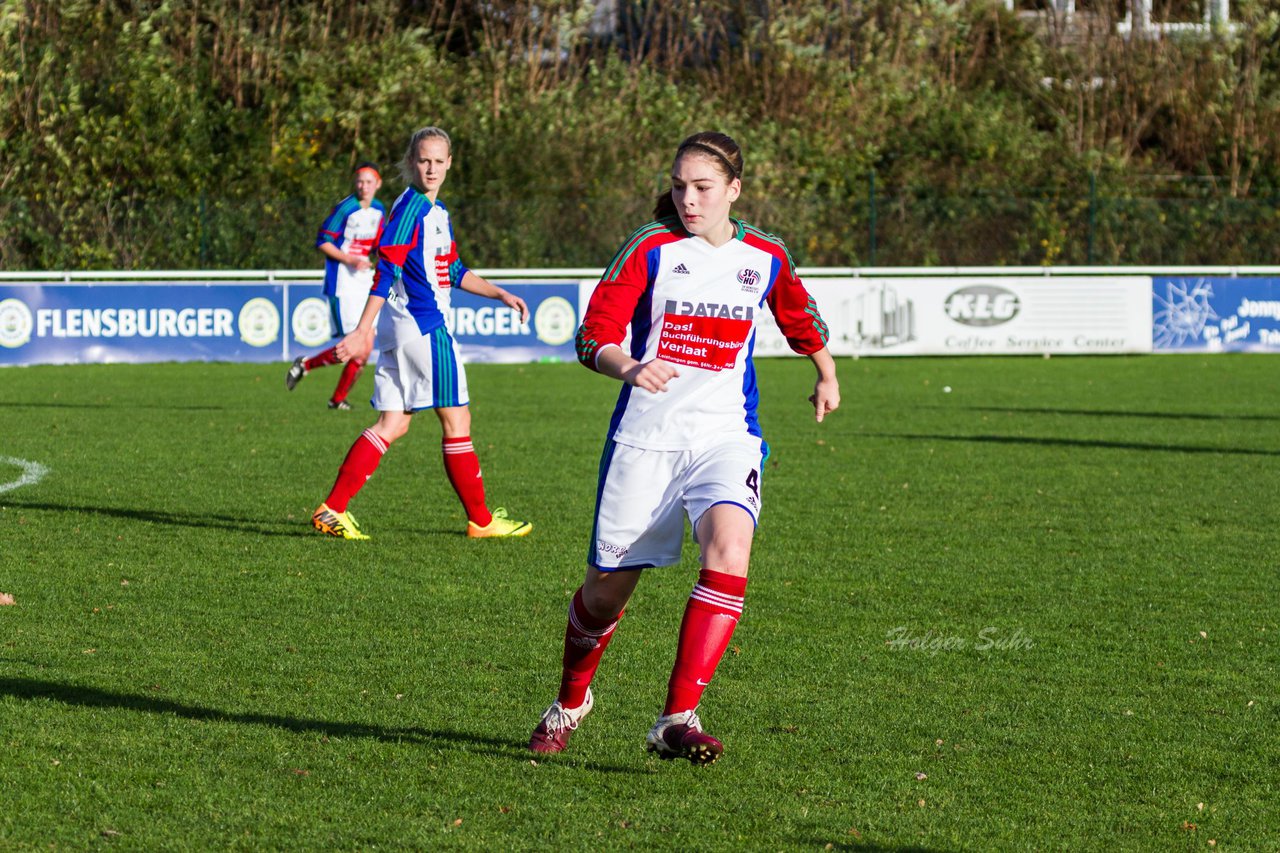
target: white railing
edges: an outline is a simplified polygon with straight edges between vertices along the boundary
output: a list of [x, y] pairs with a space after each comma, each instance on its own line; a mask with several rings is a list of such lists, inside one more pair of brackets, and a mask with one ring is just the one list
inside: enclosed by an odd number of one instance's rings
[[[1214, 276], [1280, 276], [1280, 265], [1238, 265], [1172, 266], [1141, 265], [1137, 266], [949, 266], [927, 267], [798, 267], [801, 278], [855, 278], [1013, 276]], [[291, 270], [279, 270], [59, 271], [0, 272], [0, 282], [101, 282], [126, 281], [133, 283], [183, 281], [234, 282], [253, 281], [270, 283], [320, 281], [324, 271], [315, 269]], [[476, 273], [486, 279], [567, 281], [598, 279], [604, 272], [603, 268], [532, 268], [475, 269]]]

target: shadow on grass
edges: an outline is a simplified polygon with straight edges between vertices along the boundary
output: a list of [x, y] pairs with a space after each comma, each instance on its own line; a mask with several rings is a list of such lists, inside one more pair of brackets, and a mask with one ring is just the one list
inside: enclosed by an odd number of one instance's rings
[[954, 407], [935, 405], [926, 408], [949, 409], [958, 409], [970, 411], [1021, 414], [1075, 415], [1097, 417], [1122, 417], [1179, 420], [1232, 421], [1257, 421], [1280, 422], [1280, 415], [1225, 415], [1217, 414], [1108, 410], [1046, 408], [1040, 407], [1002, 407], [968, 406]]
[[[40, 510], [56, 512], [76, 512], [176, 526], [224, 530], [267, 536], [300, 537], [318, 537], [311, 527], [309, 515], [272, 526], [251, 523], [247, 518], [206, 513], [190, 514], [117, 507], [100, 507], [9, 501], [4, 504], [15, 509]], [[380, 536], [392, 531], [411, 536], [432, 535], [456, 538], [466, 538], [466, 529], [437, 527], [430, 528], [407, 526], [389, 527]]]
[[966, 435], [871, 433], [861, 433], [863, 437], [876, 438], [1005, 444], [1020, 444], [1036, 446], [1052, 446], [1097, 449], [1111, 449], [1199, 454], [1217, 454], [1263, 456], [1280, 456], [1280, 450], [1275, 450], [1114, 441], [1086, 439], [997, 435]]
[[885, 847], [881, 844], [871, 844], [866, 841], [847, 841], [843, 840], [833, 841], [825, 839], [812, 838], [805, 842], [805, 847], [811, 847], [816, 850], [863, 850], [863, 853], [940, 853], [948, 848], [938, 847], [920, 847], [914, 844], [907, 844], [900, 847]]
[[947, 848], [932, 848], [913, 845], [897, 846], [883, 846], [878, 844], [855, 841], [832, 841], [814, 838], [808, 840], [807, 845], [815, 849], [859, 851], [863, 853], [941, 853]]
[[[479, 753], [526, 762], [531, 758], [524, 743], [459, 731], [413, 727], [390, 728], [358, 723], [344, 723], [251, 712], [228, 712], [145, 695], [115, 692], [93, 687], [70, 685], [25, 678], [0, 677], [0, 696], [10, 696], [19, 699], [50, 699], [68, 705], [90, 708], [117, 709], [167, 715], [193, 720], [273, 727], [300, 734], [314, 733], [337, 738], [364, 738], [393, 743], [408, 743], [440, 748], [447, 746], [475, 748]], [[643, 769], [583, 762], [580, 766], [593, 771], [611, 773], [644, 774]]]
[[207, 513], [193, 514], [115, 507], [98, 507], [12, 501], [5, 505], [21, 510], [44, 510], [58, 512], [77, 512], [175, 526], [224, 530], [268, 536], [306, 537], [314, 535], [307, 518], [294, 522], [283, 522], [279, 525], [273, 526], [251, 523], [247, 518]]
[[139, 404], [130, 402], [110, 403], [68, 403], [26, 402], [6, 401], [0, 403], [0, 408], [43, 408], [66, 409], [120, 409], [166, 411], [225, 411], [227, 407], [208, 405], [175, 405]]

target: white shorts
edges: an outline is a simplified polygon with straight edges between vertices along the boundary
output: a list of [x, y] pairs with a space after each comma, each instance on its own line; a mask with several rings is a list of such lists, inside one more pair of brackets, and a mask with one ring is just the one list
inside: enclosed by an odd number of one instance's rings
[[602, 458], [595, 519], [588, 563], [602, 571], [648, 568], [675, 564], [680, 561], [686, 515], [696, 537], [697, 523], [709, 507], [724, 502], [742, 507], [755, 523], [759, 521], [761, 470], [767, 447], [761, 438], [744, 434], [698, 450], [667, 451], [641, 449], [608, 441]]
[[331, 328], [333, 337], [341, 337], [353, 331], [357, 326], [368, 298], [373, 280], [372, 269], [353, 274], [348, 272], [346, 266], [341, 264], [336, 287], [336, 295], [329, 297]]
[[469, 401], [466, 377], [457, 344], [442, 325], [429, 334], [402, 340], [398, 346], [380, 353], [375, 373], [372, 405], [375, 410], [412, 412], [424, 409], [467, 405]]

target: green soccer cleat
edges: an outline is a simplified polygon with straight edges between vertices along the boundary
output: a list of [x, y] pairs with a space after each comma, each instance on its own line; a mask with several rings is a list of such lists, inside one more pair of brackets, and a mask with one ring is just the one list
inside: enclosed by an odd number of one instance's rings
[[506, 508], [499, 508], [493, 511], [491, 522], [486, 526], [482, 527], [473, 522], [468, 521], [467, 536], [471, 538], [519, 537], [527, 535], [532, 529], [532, 523], [508, 519]]
[[312, 524], [315, 529], [327, 535], [352, 540], [367, 540], [371, 538], [359, 530], [357, 522], [349, 512], [337, 512], [322, 503], [312, 516]]

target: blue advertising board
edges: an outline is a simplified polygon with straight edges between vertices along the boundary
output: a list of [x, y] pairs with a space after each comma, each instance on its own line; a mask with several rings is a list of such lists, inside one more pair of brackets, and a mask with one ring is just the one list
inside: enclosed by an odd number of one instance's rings
[[[15, 283], [0, 285], [0, 365], [182, 361], [274, 362], [316, 352], [331, 345], [330, 308], [320, 285], [307, 282], [238, 283], [183, 282], [80, 284]], [[530, 309], [530, 322], [521, 324], [518, 314], [497, 302], [460, 291], [454, 292], [450, 321], [466, 360], [505, 362], [573, 359], [578, 312], [578, 285], [522, 283], [503, 286], [526, 300]]]
[[1280, 278], [1186, 277], [1153, 277], [1153, 350], [1157, 352], [1280, 352]]
[[231, 285], [181, 282], [118, 283], [0, 285], [0, 364], [100, 363], [211, 360], [236, 361], [274, 361], [283, 358], [284, 344], [279, 338], [284, 284]]

